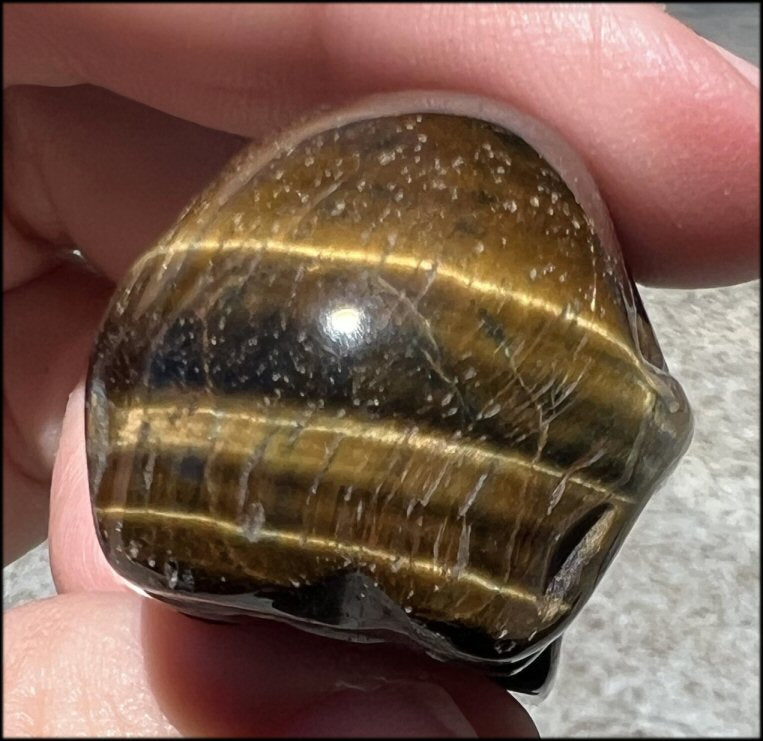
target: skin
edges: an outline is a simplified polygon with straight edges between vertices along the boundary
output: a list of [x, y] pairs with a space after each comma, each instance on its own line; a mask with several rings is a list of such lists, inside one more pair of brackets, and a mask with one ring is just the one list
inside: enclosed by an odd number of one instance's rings
[[[97, 545], [89, 508], [84, 452], [83, 385], [89, 349], [109, 295], [125, 270], [174, 220], [179, 211], [248, 137], [258, 139], [325, 104], [336, 105], [373, 92], [421, 88], [454, 89], [504, 100], [554, 125], [583, 155], [602, 189], [634, 277], [645, 284], [682, 286], [728, 285], [759, 275], [759, 70], [704, 40], [654, 6], [455, 5], [357, 6], [8, 5], [4, 5], [5, 165], [4, 240], [4, 563], [48, 536], [58, 596], [11, 610], [4, 615], [4, 733], [11, 735], [258, 735], [535, 735], [534, 726], [517, 702], [483, 677], [438, 664], [392, 647], [343, 645], [266, 621], [244, 627], [194, 621], [129, 592], [108, 569]], [[89, 268], [66, 258], [75, 245], [87, 256]]]

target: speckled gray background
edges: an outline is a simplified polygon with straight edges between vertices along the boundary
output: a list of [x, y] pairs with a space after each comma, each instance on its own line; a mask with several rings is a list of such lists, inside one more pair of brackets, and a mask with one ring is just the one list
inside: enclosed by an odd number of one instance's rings
[[[694, 291], [642, 289], [642, 296], [669, 365], [685, 389], [695, 413], [695, 434], [691, 448], [666, 486], [653, 497], [591, 600], [566, 635], [556, 685], [544, 703], [529, 708], [543, 736], [697, 737], [758, 737], [760, 733], [760, 645], [759, 426], [760, 414], [759, 367], [760, 287], [758, 281], [730, 288]], [[759, 66], [760, 9], [758, 3], [672, 3], [666, 9], [704, 35]], [[3, 609], [54, 593], [45, 543], [3, 570]]]

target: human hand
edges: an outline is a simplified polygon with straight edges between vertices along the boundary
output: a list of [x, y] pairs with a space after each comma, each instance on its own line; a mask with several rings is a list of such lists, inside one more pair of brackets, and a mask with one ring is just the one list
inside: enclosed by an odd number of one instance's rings
[[[390, 646], [359, 647], [322, 639], [267, 621], [246, 628], [197, 622], [124, 591], [103, 559], [90, 516], [84, 448], [82, 379], [94, 333], [115, 282], [248, 136], [259, 139], [321, 103], [337, 104], [381, 89], [450, 88], [505, 100], [554, 125], [585, 156], [607, 200], [634, 277], [654, 284], [711, 285], [750, 279], [758, 273], [758, 71], [738, 60], [734, 62], [655, 7], [411, 6], [75, 6], [7, 6], [5, 14], [6, 155], [5, 274], [5, 481], [4, 540], [11, 558], [45, 535], [48, 492], [52, 490], [49, 534], [53, 572], [61, 596], [14, 610], [5, 616], [6, 734], [168, 734], [525, 735], [534, 732], [527, 716], [510, 696], [480, 676], [415, 657]], [[95, 271], [65, 257], [72, 246], [81, 250]]]

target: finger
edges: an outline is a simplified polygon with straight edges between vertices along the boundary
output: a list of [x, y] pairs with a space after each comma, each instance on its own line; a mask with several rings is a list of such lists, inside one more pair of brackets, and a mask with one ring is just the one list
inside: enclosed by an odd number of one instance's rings
[[61, 596], [12, 610], [6, 614], [4, 652], [4, 734], [37, 736], [106, 735], [290, 736], [299, 734], [364, 736], [383, 735], [528, 737], [538, 735], [526, 713], [510, 695], [477, 673], [457, 670], [389, 645], [355, 645], [329, 641], [268, 620], [245, 625], [214, 625], [194, 620], [131, 594], [91, 593]]
[[82, 591], [127, 591], [124, 582], [108, 564], [98, 541], [90, 502], [85, 445], [84, 414], [84, 376], [69, 397], [62, 426], [58, 452], [52, 476], [50, 518], [48, 534], [51, 566], [54, 582], [59, 593]]
[[[27, 239], [10, 242], [11, 255], [36, 249], [36, 253], [50, 254], [55, 249], [78, 247], [107, 278], [117, 281], [139, 254], [147, 249], [171, 223], [195, 193], [201, 189], [245, 142], [243, 138], [203, 128], [94, 87], [80, 86], [73, 89], [17, 88], [6, 92], [7, 118], [4, 170], [7, 184], [6, 209], [10, 220]], [[47, 265], [38, 260], [15, 258], [8, 280], [17, 285], [40, 274]]]
[[63, 596], [29, 603], [4, 613], [3, 672], [4, 695], [3, 736], [50, 737], [120, 735], [178, 735], [166, 718], [148, 684], [145, 666], [145, 651], [141, 641], [139, 598], [134, 595], [91, 595]]
[[[4, 262], [4, 308], [8, 318], [4, 335], [4, 486], [9, 495], [4, 498], [4, 563], [13, 560], [46, 536], [51, 468], [68, 393], [84, 373], [95, 333], [114, 283], [64, 255], [65, 247], [108, 243], [112, 273], [118, 274], [164, 230], [174, 215], [240, 145], [240, 138], [209, 131], [93, 88], [80, 87], [71, 96], [82, 121], [97, 120], [99, 124], [82, 124], [48, 109], [52, 132], [38, 129], [36, 110], [27, 117], [20, 111], [31, 109], [14, 90], [5, 97], [18, 100], [9, 106], [31, 125], [11, 126], [18, 133], [6, 136], [5, 180], [13, 186], [6, 191]], [[47, 195], [52, 188], [62, 195], [54, 208]], [[63, 225], [58, 208], [66, 210], [69, 224]], [[94, 104], [106, 96], [112, 105]], [[73, 131], [69, 139], [54, 132]], [[123, 108], [141, 111], [131, 117]], [[94, 155], [100, 165], [90, 167]]]
[[556, 126], [587, 158], [609, 204], [636, 278], [644, 282], [701, 285], [747, 280], [758, 275], [759, 84], [745, 63], [731, 63], [711, 45], [655, 7], [636, 5], [413, 5], [397, 6], [116, 6], [10, 6], [6, 18], [6, 79], [10, 84], [91, 82], [203, 125], [256, 137], [316, 106], [379, 90], [432, 87], [473, 92], [509, 101]]
[[71, 263], [65, 263], [30, 283], [4, 293], [3, 304], [6, 319], [3, 332], [4, 368], [4, 482], [3, 555], [5, 563], [19, 556], [45, 537], [48, 521], [48, 501], [52, 468], [68, 393], [84, 373], [97, 326], [112, 289], [109, 282]]

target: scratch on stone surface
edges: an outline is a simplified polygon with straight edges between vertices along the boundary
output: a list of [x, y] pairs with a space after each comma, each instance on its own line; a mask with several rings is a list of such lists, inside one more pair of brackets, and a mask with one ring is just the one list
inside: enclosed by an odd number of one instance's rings
[[212, 415], [214, 420], [209, 436], [212, 441], [211, 447], [208, 453], [204, 458], [203, 479], [206, 488], [208, 492], [209, 502], [208, 507], [210, 512], [214, 511], [218, 504], [220, 491], [218, 487], [215, 487], [211, 475], [216, 458], [219, 454], [220, 447], [224, 443], [220, 433], [226, 418], [216, 410], [212, 410]]
[[[371, 544], [376, 544], [378, 535], [377, 526], [379, 513], [377, 505], [379, 499], [379, 495], [393, 470], [397, 466], [401, 459], [401, 455], [400, 450], [405, 450], [410, 439], [419, 430], [415, 425], [407, 429], [405, 436], [399, 448], [391, 458], [390, 464], [383, 477], [381, 477], [372, 495], [371, 506], [372, 515], [368, 520], [368, 524], [365, 536]], [[402, 475], [395, 483], [392, 489], [393, 494], [404, 479], [406, 475]], [[391, 495], [388, 493], [381, 506], [382, 510], [389, 503]], [[411, 460], [410, 456], [405, 470], [411, 465]]]
[[[404, 291], [398, 289], [386, 280], [379, 276], [377, 279], [380, 284], [398, 298], [398, 303], [404, 304], [413, 314], [416, 318], [419, 325], [434, 351], [437, 356], [441, 358], [442, 354], [439, 345], [431, 329], [430, 323], [421, 313], [418, 308], [408, 297]], [[446, 375], [439, 362], [435, 360], [427, 350], [422, 350], [423, 354], [427, 359], [435, 373], [439, 376], [449, 385], [454, 386], [456, 381], [450, 378]], [[393, 312], [396, 306], [391, 309]]]
[[439, 566], [439, 554], [440, 542], [443, 535], [446, 529], [447, 525], [447, 517], [442, 519], [442, 521], [434, 541], [433, 548], [433, 563], [435, 566]]
[[238, 484], [238, 511], [243, 511], [247, 502], [249, 490], [249, 480], [251, 473], [260, 463], [264, 457], [267, 447], [277, 432], [277, 428], [273, 428], [265, 435], [259, 445], [255, 447], [250, 456], [242, 467]]
[[445, 465], [441, 467], [439, 472], [436, 478], [428, 487], [419, 501], [423, 507], [426, 507], [437, 490], [446, 474], [449, 470], [452, 464], [452, 459], [448, 459]]
[[340, 529], [346, 524], [350, 525], [349, 531], [344, 540], [353, 541], [351, 529], [352, 525], [352, 511], [353, 507], [350, 503], [354, 486], [351, 485], [345, 486], [336, 486], [334, 502], [334, 514], [333, 518], [334, 524], [334, 540], [342, 540], [339, 536]]
[[[139, 434], [139, 447], [136, 447], [136, 451], [140, 449], [144, 450], [148, 448], [148, 442], [151, 432], [151, 424], [146, 415], [144, 415], [141, 424]], [[150, 501], [151, 492], [149, 488], [146, 487], [143, 498], [144, 503], [147, 507]], [[173, 465], [177, 465], [177, 457], [174, 458]], [[133, 452], [133, 461], [137, 452]], [[124, 494], [126, 497], [127, 490], [125, 487]], [[152, 481], [153, 479], [153, 465], [152, 467]]]
[[294, 216], [294, 220], [300, 222], [308, 214], [315, 211], [320, 205], [346, 183], [348, 179], [344, 178], [337, 181], [333, 181], [323, 188], [319, 190], [315, 191], [313, 198], [302, 208], [298, 209]]
[[563, 495], [570, 477], [579, 471], [590, 466], [604, 455], [605, 445], [601, 443], [592, 451], [573, 463], [565, 472], [551, 493], [549, 499], [549, 503], [546, 514], [549, 515], [557, 505]]
[[543, 321], [541, 328], [535, 332], [531, 342], [527, 346], [523, 340], [522, 345], [514, 354], [514, 362], [519, 369], [525, 361], [532, 356], [537, 346], [551, 330], [561, 317], [558, 315]]
[[648, 405], [650, 411], [642, 413], [641, 419], [637, 433], [628, 455], [622, 474], [612, 487], [622, 487], [629, 482], [633, 474], [636, 463], [639, 459], [648, 427], [650, 423], [654, 418], [655, 410], [657, 403], [657, 397], [655, 394]]
[[580, 351], [587, 345], [588, 341], [588, 335], [583, 334], [580, 339], [575, 348], [571, 356], [573, 360], [576, 359]]
[[[499, 339], [504, 348], [504, 355], [507, 360], [508, 367], [513, 377], [525, 393], [529, 401], [512, 410], [516, 413], [529, 404], [533, 407], [537, 416], [537, 430], [540, 435], [539, 445], [541, 450], [545, 444], [548, 422], [545, 418], [545, 412], [539, 399], [553, 383], [553, 378], [541, 389], [537, 391], [537, 385], [542, 382], [539, 378], [534, 386], [529, 386], [522, 376], [520, 369], [524, 360], [530, 356], [544, 334], [548, 332], [553, 324], [563, 318], [563, 314], [559, 314], [544, 323], [542, 328], [538, 331], [529, 346], [524, 347], [521, 358], [505, 350], [506, 336], [500, 324], [484, 313], [481, 317], [482, 325], [486, 327], [489, 335], [492, 339]], [[494, 396], [483, 408], [480, 414], [484, 415], [491, 404], [496, 402]], [[507, 390], [511, 387], [512, 380], [503, 389]], [[519, 439], [523, 439], [528, 435], [526, 433]]]
[[324, 463], [316, 474], [310, 487], [308, 497], [316, 494], [322, 480], [329, 468], [344, 437], [341, 432], [336, 434], [335, 438], [331, 445], [325, 447]]
[[[454, 387], [454, 391], [459, 398], [460, 394], [455, 386], [455, 379], [448, 377], [440, 365], [427, 350], [422, 349], [422, 353], [429, 363], [433, 371], [447, 384]], [[439, 349], [435, 344], [435, 348], [439, 355]]]
[[571, 396], [588, 370], [593, 360], [589, 358], [584, 364], [583, 368], [575, 379], [567, 384], [559, 396], [552, 395], [550, 408], [547, 410], [548, 420], [551, 421], [568, 409], [574, 400]]
[[463, 520], [459, 539], [458, 548], [455, 565], [451, 573], [453, 578], [457, 579], [464, 570], [468, 567], [470, 556], [470, 546], [471, 524]]
[[543, 404], [543, 398], [553, 386], [555, 382], [553, 375], [553, 369], [551, 369], [551, 375], [545, 382], [542, 377], [537, 379], [537, 380], [534, 384], [527, 386], [527, 389], [531, 395], [532, 402]]
[[[419, 304], [426, 295], [434, 283], [437, 275], [438, 263], [435, 259], [427, 273], [427, 278], [423, 287], [412, 302], [412, 306], [419, 315], [423, 317], [420, 313], [418, 308]], [[424, 262], [423, 258], [419, 265], [419, 266]]]
[[149, 454], [148, 460], [143, 469], [143, 481], [146, 494], [146, 505], [148, 502], [148, 497], [153, 481], [155, 465], [157, 455], [156, 450], [152, 448]]
[[[514, 547], [518, 531], [521, 523], [521, 519], [518, 513], [515, 517], [514, 523], [504, 552], [505, 563], [504, 582], [508, 583], [512, 572], [511, 563], [514, 551]], [[524, 491], [520, 496], [519, 501], [523, 501]]]
[[409, 455], [408, 460], [400, 476], [395, 482], [394, 486], [391, 487], [385, 498], [383, 506], [387, 506], [398, 492], [401, 490], [406, 479], [415, 463], [415, 456]]
[[[160, 346], [170, 329], [183, 312], [190, 308], [202, 292], [201, 288], [210, 283], [212, 279], [209, 271], [199, 271], [192, 285], [187, 288], [178, 299], [173, 308], [166, 316], [161, 319], [161, 324], [157, 331], [151, 336], [145, 357], [152, 359], [156, 356], [156, 348]], [[143, 383], [148, 386], [148, 381], [151, 370], [151, 363], [147, 362], [144, 369], [143, 378]], [[190, 261], [185, 260], [184, 264]]]
[[[497, 403], [499, 399], [505, 396], [513, 387], [519, 383], [516, 373], [510, 368], [511, 375], [506, 383], [494, 394], [483, 405], [476, 417], [478, 420], [493, 415], [486, 415], [487, 411]], [[514, 407], [512, 407], [512, 412], [514, 411]]]
[[287, 439], [287, 444], [290, 448], [294, 447], [299, 437], [308, 425], [310, 421], [315, 415], [317, 412], [317, 406], [312, 407], [307, 407], [304, 414], [303, 418], [298, 422], [290, 433]]
[[324, 463], [315, 476], [306, 496], [303, 514], [303, 524], [302, 536], [305, 540], [309, 530], [313, 525], [317, 506], [318, 498], [315, 496], [322, 481], [328, 471], [344, 437], [343, 433], [338, 433], [331, 445], [325, 447], [325, 452]]
[[266, 520], [266, 516], [264, 508], [262, 504], [259, 500], [255, 500], [249, 507], [241, 521], [241, 525], [242, 533], [249, 542], [257, 542], [259, 538]]
[[463, 518], [469, 510], [488, 479], [493, 472], [493, 468], [492, 466], [481, 475], [459, 508], [458, 513], [459, 517]]
[[413, 562], [414, 558], [419, 552], [421, 542], [423, 518], [420, 516], [416, 522], [416, 525], [413, 531], [413, 536], [409, 551], [409, 567], [413, 569]]
[[281, 308], [280, 316], [281, 320], [281, 327], [282, 331], [286, 331], [286, 317], [287, 313], [291, 308], [296, 298], [299, 285], [306, 273], [304, 265], [300, 265], [297, 270], [294, 277], [290, 294], [285, 304]]

